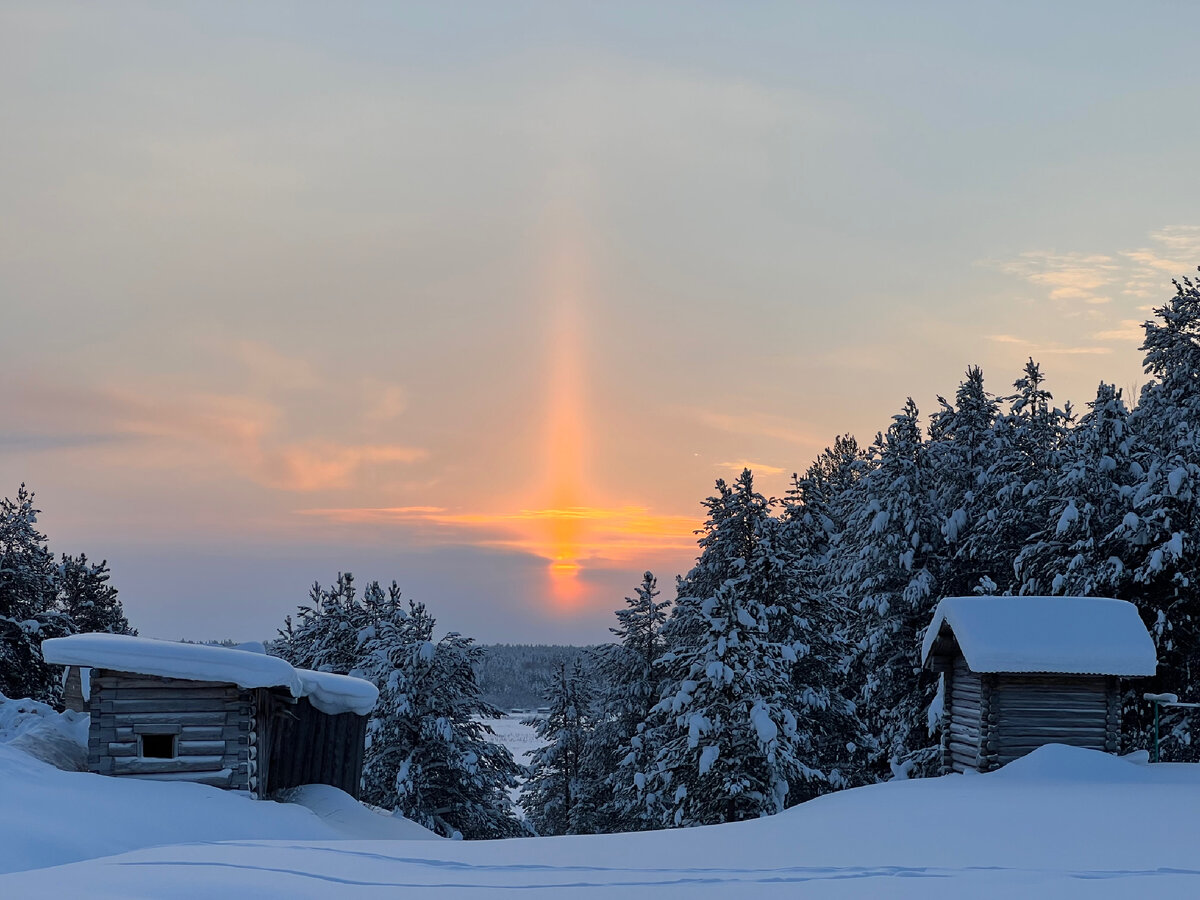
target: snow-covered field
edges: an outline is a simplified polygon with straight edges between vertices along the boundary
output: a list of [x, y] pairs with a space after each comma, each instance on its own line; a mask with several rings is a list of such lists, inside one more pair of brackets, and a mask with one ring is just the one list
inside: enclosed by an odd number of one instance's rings
[[643, 834], [473, 842], [411, 839], [430, 835], [412, 824], [366, 811], [332, 788], [306, 788], [296, 804], [267, 803], [193, 784], [121, 780], [56, 769], [3, 742], [0, 734], [0, 867], [0, 897], [200, 898], [205, 897], [351, 898], [391, 897], [404, 888], [421, 897], [482, 897], [532, 893], [548, 897], [735, 897], [937, 898], [982, 897], [1192, 898], [1200, 894], [1200, 766], [1147, 764], [1059, 746], [1046, 747], [994, 774], [896, 782], [829, 795], [769, 819], [715, 827]]

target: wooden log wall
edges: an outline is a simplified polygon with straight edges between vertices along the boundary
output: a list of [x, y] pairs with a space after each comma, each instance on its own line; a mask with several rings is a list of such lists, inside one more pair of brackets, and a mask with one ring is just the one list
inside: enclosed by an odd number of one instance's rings
[[355, 798], [359, 796], [365, 748], [366, 717], [350, 713], [329, 715], [318, 710], [305, 698], [300, 698], [295, 704], [280, 708], [271, 719], [272, 732], [266, 784], [267, 796], [281, 790], [307, 784], [326, 784], [339, 788]]
[[943, 741], [949, 752], [948, 768], [956, 773], [979, 768], [981, 743], [983, 733], [981, 707], [983, 692], [981, 677], [968, 668], [962, 656], [958, 655], [945, 674], [948, 680], [946, 701], [948, 714], [945, 719]]
[[[176, 679], [107, 670], [92, 670], [89, 739], [89, 770], [100, 774], [133, 776], [163, 780], [189, 780], [225, 788], [249, 790], [250, 724], [254, 695], [231, 684]], [[176, 737], [176, 757], [171, 759], [144, 758], [138, 755], [140, 733], [173, 733]]]
[[1048, 742], [1099, 750], [1115, 750], [1119, 736], [1119, 700], [1114, 679], [1102, 676], [1046, 675], [991, 675], [995, 682], [987, 718], [989, 751], [995, 765], [1002, 765], [1027, 754]]

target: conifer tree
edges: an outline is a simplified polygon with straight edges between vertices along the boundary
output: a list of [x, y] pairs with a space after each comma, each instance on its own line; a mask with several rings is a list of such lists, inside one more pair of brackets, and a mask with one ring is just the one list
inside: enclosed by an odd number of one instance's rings
[[409, 601], [408, 610], [384, 600], [363, 647], [363, 669], [381, 689], [376, 711], [368, 726], [368, 745], [364, 769], [364, 798], [450, 838], [489, 839], [519, 836], [525, 833], [513, 810], [508, 791], [515, 788], [519, 769], [507, 748], [486, 738], [494, 732], [485, 720], [503, 715], [480, 697], [473, 668], [483, 651], [470, 639], [453, 632], [433, 641], [435, 621], [422, 604]]
[[987, 529], [987, 515], [992, 506], [989, 488], [991, 475], [998, 458], [995, 425], [998, 409], [998, 401], [985, 389], [982, 370], [972, 365], [957, 390], [953, 407], [939, 395], [940, 410], [931, 417], [929, 451], [936, 488], [943, 543], [939, 590], [945, 596], [966, 596], [1005, 578], [1012, 561], [998, 562], [988, 546], [971, 538], [976, 527]]
[[[1154, 690], [1173, 692], [1189, 700], [1200, 698], [1200, 477], [1200, 282], [1186, 277], [1175, 283], [1175, 295], [1154, 311], [1158, 321], [1145, 322], [1144, 369], [1153, 378], [1143, 388], [1137, 408], [1130, 417], [1140, 442], [1134, 459], [1140, 471], [1133, 497], [1133, 508], [1125, 526], [1137, 602], [1155, 640], [1158, 652], [1159, 673]], [[1200, 742], [1176, 750], [1174, 758], [1200, 759]]]
[[27, 697], [44, 702], [56, 703], [60, 693], [56, 667], [48, 666], [42, 659], [40, 647], [44, 639], [67, 635], [72, 632], [71, 620], [56, 608], [57, 572], [53, 557], [46, 545], [46, 536], [37, 529], [38, 510], [34, 505], [34, 495], [22, 483], [15, 499], [3, 498], [0, 502], [0, 693], [13, 698]]
[[118, 591], [109, 583], [111, 575], [106, 559], [97, 564], [89, 563], [85, 553], [76, 557], [63, 554], [56, 576], [56, 600], [58, 608], [69, 618], [75, 631], [83, 633], [101, 632], [136, 636], [137, 632], [131, 628], [118, 597]]
[[877, 464], [862, 481], [862, 500], [851, 514], [836, 553], [843, 590], [859, 604], [854, 624], [855, 644], [850, 673], [860, 715], [870, 739], [868, 771], [881, 778], [891, 770], [929, 774], [936, 769], [937, 745], [929, 733], [927, 712], [935, 692], [934, 679], [923, 670], [919, 657], [920, 641], [938, 599], [936, 566], [943, 519], [937, 504], [936, 483], [927, 446], [922, 439], [917, 408], [910, 398], [885, 435], [878, 435], [872, 451]]
[[652, 826], [657, 820], [644, 814], [632, 773], [646, 770], [639, 730], [659, 698], [662, 674], [658, 660], [663, 650], [661, 630], [667, 618], [668, 601], [659, 601], [656, 577], [647, 570], [633, 597], [626, 597], [626, 608], [617, 611], [619, 626], [609, 629], [620, 641], [595, 650], [594, 661], [600, 692], [599, 711], [583, 760], [585, 803], [596, 811], [597, 831], [633, 831]]
[[549, 708], [546, 716], [526, 719], [523, 724], [532, 725], [545, 743], [533, 752], [527, 781], [522, 789], [521, 802], [530, 823], [538, 835], [556, 835], [590, 833], [596, 830], [596, 808], [590, 803], [586, 778], [585, 761], [594, 724], [593, 704], [588, 677], [581, 661], [576, 660], [569, 673], [565, 665], [560, 665], [544, 696]]
[[663, 632], [667, 647], [663, 657], [667, 678], [664, 694], [651, 713], [643, 737], [655, 751], [654, 769], [634, 775], [645, 783], [644, 794], [661, 805], [664, 825], [687, 826], [753, 818], [783, 810], [791, 783], [825, 780], [826, 774], [797, 758], [797, 714], [792, 707], [791, 676], [796, 654], [791, 646], [772, 639], [772, 617], [781, 613], [788, 574], [778, 538], [778, 523], [769, 514], [769, 502], [754, 490], [751, 472], [745, 470], [732, 488], [718, 480], [717, 494], [705, 502], [710, 512], [700, 542], [702, 553], [694, 569], [677, 585], [681, 595]]

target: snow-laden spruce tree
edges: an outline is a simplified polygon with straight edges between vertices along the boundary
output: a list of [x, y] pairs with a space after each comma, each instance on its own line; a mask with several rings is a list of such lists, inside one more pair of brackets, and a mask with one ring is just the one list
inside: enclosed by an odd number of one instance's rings
[[131, 628], [119, 599], [117, 589], [110, 584], [111, 575], [106, 559], [97, 564], [89, 562], [85, 553], [75, 557], [63, 553], [56, 575], [56, 600], [58, 607], [71, 621], [74, 631], [84, 633], [98, 632], [136, 636], [136, 630]]
[[371, 592], [379, 601], [376, 621], [367, 628], [360, 668], [381, 688], [378, 704], [368, 727], [368, 744], [364, 768], [364, 799], [417, 822], [444, 836], [483, 839], [519, 836], [527, 832], [515, 815], [508, 791], [516, 787], [519, 768], [507, 748], [486, 738], [494, 733], [484, 720], [503, 715], [481, 698], [473, 668], [483, 651], [471, 639], [452, 632], [435, 641], [433, 635], [435, 621], [422, 604], [409, 601], [407, 609], [378, 592]]
[[968, 559], [988, 579], [975, 589], [991, 593], [1018, 594], [1020, 586], [1015, 569], [1017, 557], [1049, 521], [1054, 486], [1065, 461], [1072, 416], [1069, 403], [1064, 410], [1053, 406], [1053, 396], [1044, 386], [1044, 378], [1037, 363], [1030, 359], [1021, 377], [1014, 382], [1015, 393], [1007, 398], [1009, 410], [997, 416], [993, 427], [995, 457], [981, 488], [983, 516], [974, 517], [965, 540], [960, 540], [956, 557]]
[[37, 528], [38, 509], [34, 507], [34, 495], [22, 483], [15, 498], [0, 499], [0, 693], [13, 698], [29, 698], [55, 704], [60, 695], [59, 669], [43, 663], [40, 646], [43, 639], [72, 634], [71, 620], [57, 608], [57, 566], [46, 544], [46, 537]]
[[813, 463], [803, 477], [794, 476], [779, 527], [781, 544], [785, 549], [788, 574], [778, 611], [772, 615], [773, 639], [790, 647], [796, 658], [791, 675], [792, 707], [798, 711], [797, 754], [811, 766], [826, 775], [823, 779], [803, 779], [790, 785], [788, 805], [800, 802], [827, 790], [845, 787], [857, 780], [866, 741], [854, 701], [845, 696], [846, 670], [850, 653], [850, 608], [842, 591], [827, 577], [830, 550], [845, 525], [836, 498], [849, 493], [868, 470], [867, 459], [851, 436], [842, 436]]
[[[1186, 277], [1175, 283], [1175, 295], [1154, 311], [1158, 320], [1145, 323], [1144, 369], [1153, 378], [1142, 389], [1138, 406], [1130, 418], [1140, 441], [1135, 460], [1141, 469], [1126, 530], [1138, 604], [1157, 644], [1160, 675], [1155, 689], [1177, 693], [1185, 700], [1200, 700], [1200, 465], [1200, 283]], [[1186, 748], [1186, 758], [1200, 758], [1200, 741]]]
[[787, 565], [778, 540], [779, 522], [770, 516], [769, 502], [754, 490], [751, 472], [746, 470], [731, 487], [718, 480], [717, 494], [706, 501], [709, 513], [700, 542], [702, 553], [694, 569], [677, 585], [680, 595], [664, 629], [666, 689], [651, 713], [643, 736], [655, 753], [653, 770], [633, 773], [644, 794], [661, 805], [664, 826], [686, 826], [743, 820], [783, 810], [791, 783], [824, 780], [826, 774], [797, 757], [798, 717], [793, 702], [791, 675], [796, 656], [792, 647], [773, 639], [772, 616], [780, 613], [788, 583]]
[[989, 478], [998, 458], [995, 424], [999, 402], [985, 389], [982, 369], [972, 365], [959, 385], [953, 406], [939, 395], [940, 409], [931, 417], [929, 447], [941, 524], [943, 562], [939, 567], [939, 593], [946, 596], [968, 595], [1007, 577], [1013, 561], [998, 559], [987, 546], [971, 539], [975, 528], [986, 523], [987, 512], [993, 507]]
[[929, 734], [927, 712], [936, 690], [935, 679], [923, 670], [919, 656], [921, 638], [930, 621], [938, 597], [936, 567], [944, 517], [937, 501], [936, 479], [928, 449], [922, 437], [916, 404], [909, 399], [886, 433], [878, 436], [872, 450], [876, 466], [861, 480], [859, 502], [850, 514], [832, 558], [846, 596], [858, 604], [853, 626], [855, 641], [850, 669], [859, 715], [869, 737], [867, 773], [883, 778], [893, 771], [931, 774], [936, 770], [937, 740]]
[[1027, 542], [1016, 559], [1021, 593], [1031, 595], [1109, 596], [1137, 601], [1129, 563], [1129, 537], [1134, 494], [1142, 471], [1134, 456], [1137, 446], [1120, 389], [1102, 382], [1087, 411], [1069, 434], [1060, 469], [1049, 492], [1050, 504], [1044, 528]]
[[587, 780], [603, 773], [585, 772], [585, 763], [594, 725], [593, 700], [589, 676], [581, 660], [577, 660], [569, 671], [564, 664], [559, 665], [544, 694], [549, 712], [543, 717], [530, 717], [523, 724], [532, 725], [544, 743], [533, 752], [520, 802], [533, 829], [540, 835], [584, 834], [597, 832], [597, 812]]
[[595, 812], [596, 831], [617, 832], [641, 830], [656, 825], [658, 820], [647, 815], [633, 779], [633, 772], [645, 771], [647, 763], [639, 730], [659, 698], [663, 678], [659, 659], [663, 650], [661, 630], [667, 618], [670, 602], [656, 600], [660, 594], [655, 576], [647, 570], [633, 597], [625, 597], [626, 607], [615, 612], [620, 624], [610, 630], [619, 641], [593, 651], [599, 710], [583, 759], [585, 801]]

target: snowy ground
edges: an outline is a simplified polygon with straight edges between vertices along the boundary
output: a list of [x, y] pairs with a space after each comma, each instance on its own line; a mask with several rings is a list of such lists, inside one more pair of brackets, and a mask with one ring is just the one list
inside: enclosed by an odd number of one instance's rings
[[[490, 739], [507, 747], [519, 765], [529, 765], [531, 761], [529, 754], [541, 744], [541, 740], [532, 726], [522, 724], [522, 720], [527, 719], [531, 714], [511, 714], [499, 719], [487, 719], [486, 722], [496, 734]], [[521, 789], [517, 787], [509, 791], [513, 804], [519, 804]], [[524, 818], [523, 810], [518, 805], [516, 811], [518, 816]]]
[[[363, 898], [396, 896], [397, 889], [413, 888], [417, 897], [507, 896], [658, 898], [688, 897], [977, 898], [1193, 898], [1200, 893], [1200, 765], [1149, 765], [1059, 746], [1048, 747], [993, 774], [890, 783], [827, 796], [766, 820], [707, 828], [631, 835], [468, 842], [410, 840], [416, 825], [376, 816], [319, 787], [299, 805], [258, 802], [203, 786], [111, 779], [53, 768], [0, 741], [0, 871], [0, 897], [200, 898], [204, 897]], [[398, 829], [388, 840], [353, 839], [376, 832], [376, 821]]]

